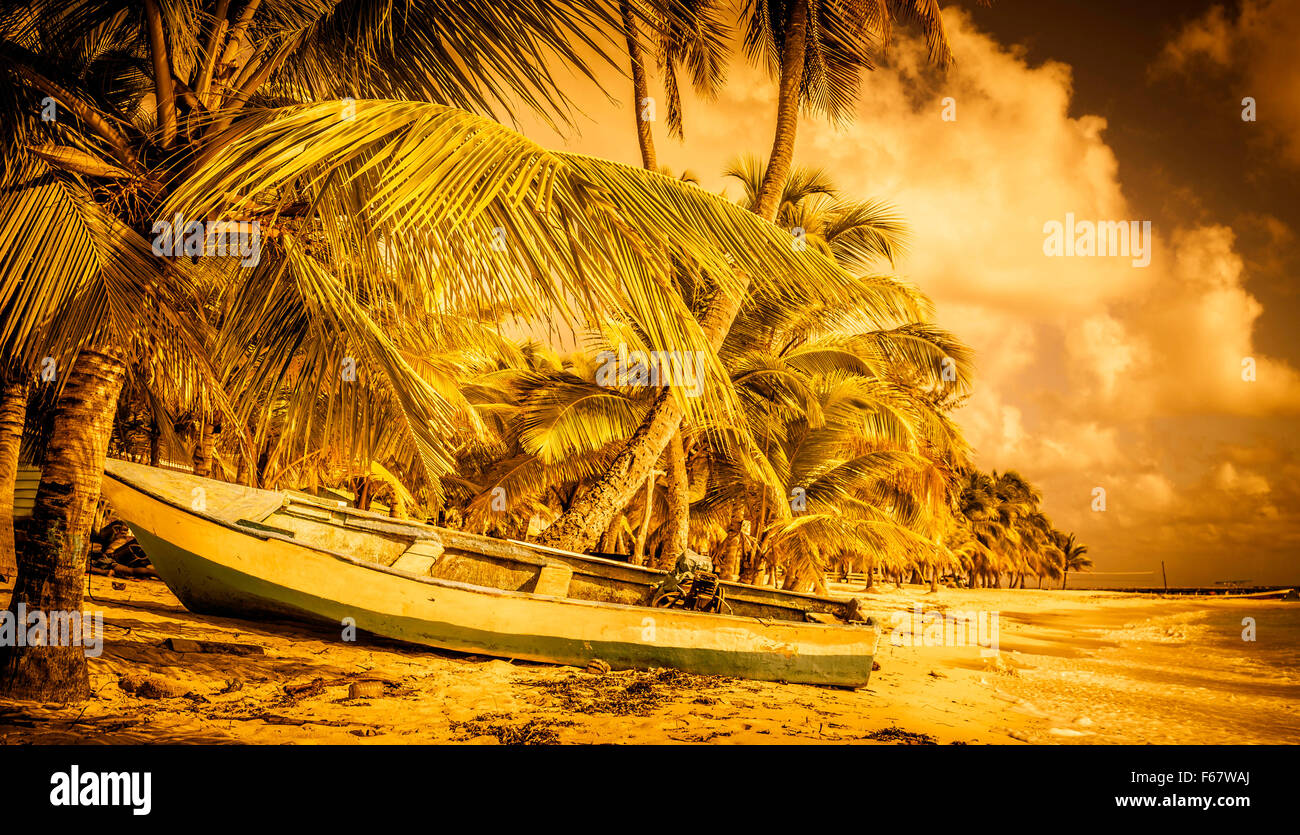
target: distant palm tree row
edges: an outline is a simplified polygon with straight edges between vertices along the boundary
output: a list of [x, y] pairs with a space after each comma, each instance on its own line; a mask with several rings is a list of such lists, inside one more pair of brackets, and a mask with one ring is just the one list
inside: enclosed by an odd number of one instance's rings
[[972, 587], [998, 584], [1004, 575], [1012, 587], [1024, 588], [1028, 577], [1036, 577], [1040, 587], [1044, 579], [1059, 580], [1065, 589], [1069, 571], [1080, 571], [1091, 566], [1086, 546], [1077, 542], [1074, 533], [1067, 534], [1055, 529], [1040, 508], [1041, 493], [1015, 471], [986, 473], [970, 470], [964, 474], [956, 496], [959, 526], [947, 544], [956, 562], [955, 570], [968, 578]]

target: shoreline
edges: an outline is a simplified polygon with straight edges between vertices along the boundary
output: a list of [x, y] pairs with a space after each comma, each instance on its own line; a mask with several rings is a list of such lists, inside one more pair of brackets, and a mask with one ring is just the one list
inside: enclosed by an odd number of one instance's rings
[[[1292, 602], [1150, 597], [1095, 590], [947, 589], [931, 594], [924, 585], [863, 595], [859, 587], [830, 584], [833, 593], [861, 593], [881, 618], [882, 635], [870, 686], [857, 690], [690, 676], [669, 671], [593, 674], [574, 668], [440, 652], [377, 639], [343, 644], [332, 631], [294, 623], [248, 621], [190, 614], [160, 581], [91, 577], [86, 609], [104, 613], [103, 654], [89, 660], [92, 700], [73, 706], [38, 705], [0, 700], [0, 744], [51, 743], [611, 743], [784, 743], [1091, 744], [1293, 742], [1300, 737], [1300, 722], [1288, 715], [1300, 692], [1300, 670], [1278, 670], [1274, 681], [1261, 681], [1259, 668], [1233, 673], [1229, 664], [1198, 671], [1207, 646], [1202, 621], [1295, 612]], [[998, 656], [984, 658], [977, 646], [907, 646], [892, 640], [891, 626], [920, 606], [924, 612], [997, 612]], [[263, 655], [178, 651], [163, 644], [168, 639], [254, 645]], [[1223, 712], [1227, 706], [1249, 717], [1239, 725]], [[0, 586], [0, 605], [7, 604], [11, 586]]]

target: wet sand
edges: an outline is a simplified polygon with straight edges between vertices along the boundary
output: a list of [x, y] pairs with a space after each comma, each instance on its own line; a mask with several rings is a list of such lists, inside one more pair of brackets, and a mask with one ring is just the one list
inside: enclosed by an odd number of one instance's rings
[[[92, 700], [74, 706], [38, 705], [0, 700], [0, 743], [474, 743], [829, 743], [1046, 744], [1295, 742], [1300, 730], [1292, 716], [1300, 691], [1300, 671], [1280, 670], [1261, 690], [1257, 672], [1239, 682], [1210, 668], [1197, 680], [1198, 624], [1206, 610], [1262, 615], [1296, 603], [1167, 599], [1091, 591], [885, 589], [867, 596], [885, 626], [870, 687], [858, 691], [680, 675], [671, 671], [594, 674], [579, 669], [440, 652], [372, 639], [346, 644], [335, 631], [290, 623], [245, 621], [189, 614], [159, 581], [91, 577], [87, 610], [104, 612], [104, 653], [89, 660]], [[998, 612], [1000, 654], [992, 658], [975, 646], [907, 646], [911, 609]], [[175, 651], [163, 644], [168, 638], [257, 645], [262, 655]], [[10, 587], [0, 585], [0, 604], [7, 604]], [[350, 696], [351, 685], [364, 681], [362, 695]]]

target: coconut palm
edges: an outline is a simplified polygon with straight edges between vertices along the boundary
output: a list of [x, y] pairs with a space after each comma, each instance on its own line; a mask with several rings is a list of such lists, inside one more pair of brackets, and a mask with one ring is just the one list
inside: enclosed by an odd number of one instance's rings
[[724, 81], [730, 33], [717, 0], [683, 0], [668, 9], [661, 3], [646, 3], [639, 0], [620, 0], [619, 7], [623, 34], [630, 62], [633, 96], [632, 103], [636, 121], [638, 142], [644, 168], [659, 170], [652, 129], [657, 110], [650, 95], [643, 46], [648, 45], [662, 78], [666, 96], [667, 121], [670, 135], [680, 140], [684, 134], [678, 69], [684, 66], [695, 90], [707, 99], [713, 99]]
[[[672, 489], [660, 490], [662, 472], [655, 472], [600, 533], [601, 550], [610, 553], [625, 534], [628, 542], [668, 543], [660, 555], [670, 562], [677, 530], [672, 504], [676, 497], [695, 496], [687, 539], [716, 554], [724, 574], [752, 579], [761, 542], [773, 566], [795, 566], [786, 582], [815, 585], [821, 578], [817, 567], [848, 552], [856, 562], [868, 553], [904, 565], [906, 548], [895, 547], [917, 517], [900, 510], [909, 497], [889, 500], [900, 509], [896, 518], [864, 497], [853, 529], [840, 510], [849, 491], [886, 490], [881, 473], [912, 475], [954, 455], [955, 430], [924, 393], [937, 387], [966, 390], [970, 362], [965, 348], [939, 329], [917, 323], [884, 329], [872, 298], [875, 276], [863, 273], [861, 292], [844, 293], [833, 304], [793, 305], [781, 292], [756, 292], [720, 352], [745, 419], [692, 425], [683, 446], [693, 451], [684, 472], [687, 489], [671, 484], [670, 449], [657, 462]], [[468, 512], [474, 524], [493, 493], [510, 497], [510, 506], [545, 515], [564, 510], [577, 488], [607, 468], [612, 453], [631, 436], [654, 399], [643, 388], [602, 385], [593, 378], [591, 357], [580, 354], [511, 380], [495, 374], [489, 390], [501, 391], [527, 418], [506, 431], [505, 448]], [[868, 266], [900, 250], [907, 234], [891, 209], [884, 205], [861, 206], [839, 198], [823, 173], [797, 171], [788, 204], [805, 218], [808, 244], [849, 265]], [[850, 449], [853, 444], [893, 444], [883, 451], [865, 448], [819, 482], [814, 459], [801, 459], [791, 471], [788, 444], [800, 449]], [[793, 530], [776, 530], [792, 491], [813, 489], [811, 512]], [[847, 416], [837, 427], [827, 428], [816, 390], [833, 399]], [[696, 300], [705, 296], [685, 272], [676, 275], [680, 296]], [[591, 351], [618, 344], [617, 330], [593, 337]], [[960, 359], [960, 379], [943, 380], [944, 359]], [[894, 489], [908, 495], [910, 488], [898, 482]], [[811, 433], [816, 443], [797, 442]]]
[[[937, 0], [890, 0], [870, 4], [844, 3], [834, 0], [747, 0], [742, 15], [746, 30], [744, 45], [748, 57], [766, 65], [779, 82], [776, 127], [764, 177], [752, 210], [766, 221], [776, 221], [779, 195], [789, 178], [800, 108], [842, 119], [847, 118], [855, 101], [861, 71], [871, 68], [871, 54], [877, 46], [888, 42], [895, 17], [917, 22], [925, 33], [933, 61], [945, 67], [951, 58]], [[622, 454], [615, 458], [603, 479], [585, 487], [571, 508], [544, 532], [542, 540], [549, 545], [584, 550], [640, 486], [671, 439], [682, 417], [682, 403], [665, 391]], [[736, 287], [718, 287], [699, 314], [700, 326], [714, 348], [720, 346], [741, 308], [753, 276], [741, 273]]]
[[25, 379], [0, 380], [0, 577], [7, 578], [13, 577], [17, 567], [14, 540], [14, 496], [19, 452], [26, 410], [29, 385]]
[[[749, 439], [736, 435], [738, 427], [708, 427], [705, 436], [732, 437], [756, 451], [756, 465], [723, 446], [710, 468], [712, 487], [700, 509], [708, 522], [727, 531], [718, 547], [725, 573], [752, 581], [762, 552], [770, 569], [788, 562], [787, 584], [820, 583], [820, 568], [848, 553], [850, 562], [906, 558], [917, 553], [919, 512], [913, 500], [925, 492], [916, 477], [965, 452], [958, 432], [921, 392], [941, 389], [966, 390], [971, 359], [966, 348], [942, 330], [918, 322], [889, 328], [880, 320], [868, 293], [846, 295], [832, 304], [796, 307], [777, 296], [758, 289], [740, 313], [723, 346], [721, 355], [745, 410]], [[857, 203], [841, 198], [824, 172], [795, 168], [784, 191], [781, 213], [803, 224], [805, 245], [825, 252], [847, 268], [860, 271], [892, 258], [905, 246], [907, 231], [891, 207], [876, 203]], [[727, 172], [746, 186], [745, 200], [751, 200], [762, 174], [752, 161], [740, 161]], [[827, 423], [826, 396], [843, 412], [841, 424]], [[950, 381], [943, 379], [946, 360], [962, 371]], [[833, 450], [855, 453], [848, 457], [832, 455]], [[864, 285], [877, 280], [863, 271]], [[892, 489], [887, 504], [879, 497]], [[785, 561], [782, 549], [795, 557]], [[749, 521], [752, 535], [742, 532]]]
[[1068, 579], [1068, 574], [1071, 570], [1080, 571], [1090, 568], [1094, 562], [1086, 555], [1088, 551], [1088, 546], [1078, 542], [1074, 533], [1062, 534], [1058, 533], [1058, 540], [1057, 545], [1061, 558], [1061, 588], [1065, 590]]
[[[686, 65], [693, 88], [707, 99], [713, 98], [724, 81], [729, 32], [720, 14], [716, 0], [684, 0], [667, 13], [651, 4], [640, 4], [634, 9], [632, 0], [620, 0], [620, 15], [630, 63], [633, 87], [633, 105], [642, 164], [648, 170], [659, 170], [652, 129], [656, 109], [651, 98], [642, 53], [642, 40], [649, 34], [667, 97], [667, 115], [670, 135], [680, 140], [683, 136], [682, 110], [678, 76], [678, 65]], [[667, 443], [665, 471], [670, 489], [667, 499], [670, 522], [669, 540], [663, 558], [671, 564], [685, 551], [689, 532], [689, 478], [686, 469], [683, 435], [680, 427]], [[639, 543], [644, 544], [645, 528], [649, 525], [656, 470], [646, 476], [646, 499]], [[643, 32], [640, 22], [646, 18], [654, 22], [649, 32]], [[695, 182], [693, 175], [684, 171], [681, 180]], [[673, 395], [662, 392], [665, 400]]]
[[[20, 371], [49, 356], [62, 371], [28, 548], [21, 561], [12, 606], [79, 609], [86, 537], [118, 398], [129, 368], [181, 370], [206, 424], [215, 410], [233, 430], [246, 466], [255, 460], [246, 403], [225, 395], [242, 368], [276, 369], [297, 401], [322, 405], [341, 422], [358, 419], [337, 361], [349, 358], [386, 392], [388, 415], [405, 428], [421, 467], [431, 475], [452, 466], [451, 430], [467, 413], [451, 381], [420, 371], [385, 319], [422, 324], [436, 338], [445, 311], [507, 306], [526, 320], [619, 317], [635, 347], [710, 353], [710, 343], [670, 285], [670, 269], [685, 268], [730, 291], [739, 271], [812, 298], [831, 296], [851, 280], [827, 258], [795, 257], [779, 245], [783, 237], [720, 198], [670, 179], [595, 159], [548, 152], [490, 119], [460, 108], [494, 111], [512, 99], [551, 114], [566, 104], [544, 69], [556, 54], [583, 69], [577, 44], [591, 45], [590, 23], [617, 25], [596, 0], [388, 4], [357, 0], [343, 5], [250, 0], [237, 9], [220, 0], [211, 7], [87, 2], [0, 5], [0, 70], [15, 84], [3, 85], [6, 188], [0, 208], [4, 364]], [[158, 219], [258, 222], [263, 243], [256, 266], [229, 259], [159, 257], [149, 239]], [[0, 689], [12, 695], [73, 699], [86, 693], [85, 658], [68, 647], [5, 650]], [[702, 418], [732, 409], [725, 387], [715, 386], [690, 408]], [[310, 435], [312, 422], [297, 419], [285, 425]], [[61, 116], [54, 122], [39, 117], [51, 104]], [[236, 393], [266, 404], [266, 391]]]

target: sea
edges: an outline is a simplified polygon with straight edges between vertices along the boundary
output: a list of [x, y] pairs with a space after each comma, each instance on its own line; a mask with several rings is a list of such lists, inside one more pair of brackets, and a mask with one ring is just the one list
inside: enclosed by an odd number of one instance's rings
[[[1300, 744], [1300, 602], [1191, 599], [1164, 604], [1162, 613], [1111, 628], [1097, 635], [1098, 645], [1054, 670], [1028, 689], [1067, 690], [1071, 701], [1085, 706], [1088, 730], [1076, 742], [1152, 744]], [[1044, 701], [1051, 699], [1051, 692], [1041, 692]]]

